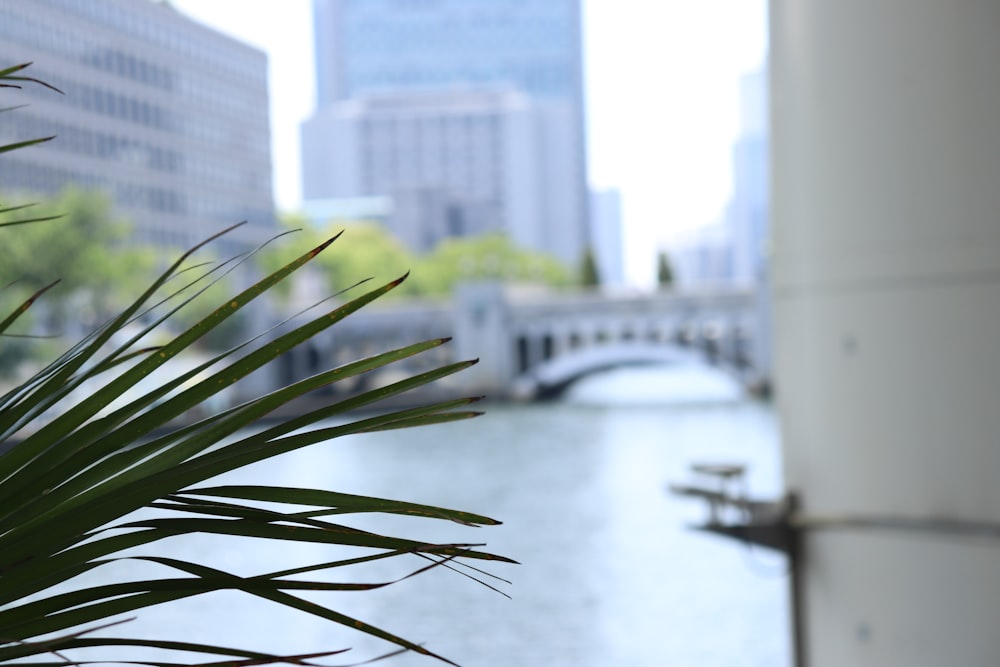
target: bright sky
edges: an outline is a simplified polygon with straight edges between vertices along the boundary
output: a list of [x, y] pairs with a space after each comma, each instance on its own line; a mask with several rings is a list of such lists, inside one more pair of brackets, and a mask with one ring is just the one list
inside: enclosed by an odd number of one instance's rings
[[[711, 223], [719, 217], [730, 188], [730, 146], [737, 129], [738, 76], [762, 64], [766, 49], [766, 0], [583, 0], [590, 181], [595, 188], [617, 187], [622, 193], [627, 278], [635, 285], [652, 284], [656, 251], [675, 229]], [[313, 111], [315, 99], [310, 0], [172, 0], [173, 4], [193, 18], [266, 51], [269, 55], [275, 199], [280, 210], [294, 210], [301, 201], [298, 124]]]

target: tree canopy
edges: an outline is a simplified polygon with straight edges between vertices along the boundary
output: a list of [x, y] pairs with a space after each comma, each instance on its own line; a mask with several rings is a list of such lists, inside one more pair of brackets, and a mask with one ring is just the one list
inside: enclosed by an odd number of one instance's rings
[[528, 250], [517, 246], [502, 234], [489, 234], [481, 236], [445, 239], [430, 253], [420, 258], [419, 272], [421, 276], [420, 289], [426, 296], [448, 296], [459, 282], [478, 280], [495, 280], [505, 282], [525, 282], [560, 287], [571, 285], [572, 281], [570, 274], [558, 260], [544, 253]]
[[283, 216], [282, 225], [288, 229], [299, 229], [282, 246], [281, 251], [267, 254], [264, 268], [271, 269], [295, 255], [302, 253], [343, 230], [344, 240], [334, 244], [313, 263], [325, 282], [324, 287], [331, 292], [339, 292], [361, 279], [370, 277], [377, 281], [391, 280], [409, 271], [412, 275], [394, 293], [398, 297], [448, 298], [459, 282], [475, 280], [498, 280], [508, 282], [529, 282], [555, 286], [567, 286], [573, 283], [570, 274], [558, 260], [545, 254], [518, 247], [502, 234], [446, 239], [430, 252], [422, 255], [410, 251], [379, 223], [361, 221], [319, 230], [298, 215]]
[[61, 282], [47, 294], [45, 302], [57, 319], [62, 320], [71, 302], [89, 311], [92, 317], [106, 316], [134, 294], [129, 293], [137, 278], [144, 280], [152, 274], [153, 256], [150, 250], [124, 244], [131, 227], [125, 220], [112, 218], [110, 201], [101, 192], [67, 188], [54, 197], [36, 206], [39, 215], [59, 217], [19, 226], [17, 234], [6, 234], [0, 249], [0, 285], [7, 291], [35, 291], [55, 281]]
[[661, 250], [658, 254], [657, 265], [657, 280], [658, 286], [662, 289], [666, 289], [672, 287], [674, 283], [674, 275], [671, 263], [667, 253]]

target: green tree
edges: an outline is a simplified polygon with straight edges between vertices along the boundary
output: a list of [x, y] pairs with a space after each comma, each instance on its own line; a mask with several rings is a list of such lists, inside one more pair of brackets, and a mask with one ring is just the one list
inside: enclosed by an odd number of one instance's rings
[[[65, 321], [71, 304], [78, 315], [96, 323], [127, 302], [129, 288], [137, 280], [144, 282], [153, 277], [153, 256], [151, 250], [127, 245], [130, 226], [125, 220], [111, 218], [111, 204], [103, 193], [69, 187], [33, 210], [47, 219], [19, 227], [16, 233], [9, 233], [0, 246], [0, 284], [17, 286], [26, 290], [34, 291], [57, 280], [61, 282], [47, 295], [46, 303], [57, 326]], [[12, 221], [26, 209], [22, 206], [8, 205], [6, 214], [0, 212], [0, 222]]]
[[587, 247], [584, 252], [581, 264], [581, 285], [586, 288], [594, 288], [599, 286], [601, 282], [599, 271], [594, 253], [592, 247]]
[[572, 282], [570, 274], [558, 260], [544, 253], [524, 249], [516, 246], [503, 234], [489, 234], [481, 236], [445, 239], [418, 263], [418, 284], [416, 288], [421, 295], [447, 297], [459, 282], [474, 280], [494, 280], [511, 283], [524, 282], [554, 286], [569, 286]]
[[[326, 276], [331, 290], [342, 290], [349, 287], [361, 277], [371, 278], [378, 283], [412, 270], [417, 260], [405, 247], [380, 224], [372, 222], [357, 222], [344, 227], [344, 244], [323, 256], [318, 265]], [[415, 282], [409, 279], [394, 296], [399, 297], [411, 295], [415, 293]], [[331, 228], [327, 233], [335, 232]]]
[[[325, 236], [343, 232], [345, 241], [344, 247], [317, 259], [314, 269], [321, 274], [330, 293], [338, 293], [354, 284], [359, 276], [380, 280], [412, 270], [412, 276], [395, 292], [394, 297], [449, 298], [459, 282], [474, 280], [497, 280], [505, 282], [526, 282], [556, 286], [569, 286], [572, 282], [570, 274], [558, 260], [546, 254], [519, 248], [502, 234], [489, 234], [473, 237], [460, 237], [445, 239], [426, 255], [417, 255], [409, 250], [380, 224], [369, 222], [360, 222], [330, 227], [321, 232], [304, 219], [295, 215], [283, 217], [282, 224], [289, 231], [294, 230], [281, 251], [265, 255], [265, 267], [271, 270], [317, 243]], [[286, 286], [280, 294], [287, 297], [291, 288]]]
[[[313, 262], [312, 270], [322, 276], [326, 289], [331, 293], [338, 293], [350, 287], [358, 281], [359, 277], [377, 280], [386, 280], [412, 269], [417, 263], [417, 258], [411, 253], [381, 225], [375, 222], [361, 221], [318, 228], [303, 217], [295, 214], [286, 214], [281, 217], [281, 225], [288, 233], [279, 248], [262, 256], [260, 265], [267, 270], [274, 270], [325, 239], [343, 232], [345, 241], [344, 247], [332, 249]], [[415, 294], [418, 290], [412, 278], [394, 294], [394, 298]], [[278, 293], [286, 297], [291, 293], [292, 285], [282, 285]]]
[[672, 287], [674, 283], [674, 275], [671, 262], [667, 253], [661, 250], [658, 254], [657, 263], [657, 284], [662, 289], [668, 289]]

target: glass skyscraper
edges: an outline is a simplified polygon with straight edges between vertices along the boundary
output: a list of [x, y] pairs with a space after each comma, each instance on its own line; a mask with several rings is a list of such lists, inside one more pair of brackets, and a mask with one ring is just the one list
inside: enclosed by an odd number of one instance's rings
[[513, 85], [535, 97], [581, 101], [580, 9], [577, 0], [547, 0], [539, 2], [516, 0], [315, 0], [314, 8], [317, 55], [317, 97], [319, 106], [373, 91], [424, 88], [438, 89], [460, 85]]
[[[443, 236], [501, 230], [523, 245], [549, 252], [575, 264], [586, 242], [588, 199], [586, 190], [580, 10], [579, 0], [314, 0], [317, 83], [317, 111], [303, 126], [304, 199], [359, 196], [387, 196], [398, 202], [390, 224], [399, 235], [423, 248]], [[463, 179], [446, 176], [450, 170], [470, 174]], [[411, 206], [413, 201], [434, 201], [432, 206]]]

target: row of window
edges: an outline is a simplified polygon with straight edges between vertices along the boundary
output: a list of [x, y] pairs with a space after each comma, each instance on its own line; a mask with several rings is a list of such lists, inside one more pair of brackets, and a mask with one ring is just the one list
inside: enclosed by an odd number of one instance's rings
[[544, 2], [530, 3], [523, 0], [341, 0], [348, 18], [355, 21], [384, 21], [387, 16], [391, 18], [426, 15], [431, 14], [462, 17], [468, 20], [490, 23], [505, 23], [512, 20], [525, 21], [555, 20], [562, 24], [570, 24], [578, 14], [579, 0], [548, 0]]
[[[248, 67], [247, 62], [232, 62], [222, 66], [188, 68], [180, 74], [176, 69], [151, 61], [138, 50], [132, 53], [108, 47], [79, 28], [79, 22], [71, 19], [64, 23], [49, 20], [39, 5], [0, 5], [0, 54], [12, 63], [25, 57], [18, 44], [84, 64], [95, 69], [163, 91], [182, 94], [186, 100], [196, 100], [216, 113], [228, 115], [230, 120], [244, 118], [248, 108], [265, 109], [257, 114], [266, 132], [266, 81], [264, 67]], [[179, 120], [160, 105], [141, 99], [115, 93], [90, 85], [74, 83], [79, 77], [69, 80], [46, 71], [51, 66], [33, 68], [33, 74], [66, 92], [68, 102], [94, 112], [151, 127], [177, 132]], [[245, 53], [228, 53], [230, 60], [247, 61]], [[233, 76], [233, 67], [241, 69], [241, 76]]]
[[437, 67], [428, 67], [424, 64], [401, 60], [392, 62], [371, 62], [348, 65], [346, 80], [347, 94], [353, 96], [372, 91], [423, 88], [444, 88], [457, 85], [488, 85], [513, 84], [534, 95], [541, 97], [571, 98], [577, 95], [575, 72], [567, 63], [553, 63], [546, 65], [535, 63], [514, 64], [509, 67], [500, 65], [471, 68], [448, 65]]
[[[60, 101], [85, 110], [139, 125], [174, 133], [181, 133], [185, 127], [182, 114], [148, 99], [120, 93], [63, 76], [44, 67], [32, 68], [31, 74], [63, 91], [65, 95]], [[190, 84], [182, 87], [192, 89], [184, 98], [185, 102], [207, 109], [201, 114], [219, 126], [218, 135], [235, 124], [247, 125], [251, 120], [255, 129], [262, 133], [267, 133], [266, 90], [255, 96], [254, 92], [234, 90], [234, 94], [223, 95], [217, 90], [221, 82], [201, 81], [198, 85]], [[205, 122], [186, 124], [192, 137], [201, 140], [208, 139]], [[51, 97], [53, 92], [37, 87], [27, 87], [24, 93], [37, 96]], [[253, 115], [247, 115], [247, 108], [259, 110]], [[264, 101], [259, 104], [252, 103], [258, 98]], [[0, 56], [8, 49], [0, 48]], [[166, 69], [159, 68], [173, 77]], [[233, 82], [225, 82], [230, 88]], [[16, 54], [7, 55], [8, 60]]]
[[[144, 127], [187, 137], [204, 147], [205, 154], [217, 153], [221, 150], [240, 152], [239, 165], [244, 166], [248, 161], [256, 165], [258, 171], [267, 171], [269, 152], [266, 115], [260, 114], [260, 118], [249, 118], [245, 115], [237, 115], [237, 107], [228, 105], [233, 117], [227, 117], [222, 113], [204, 110], [186, 115], [152, 102], [51, 74], [42, 69], [31, 74], [65, 91], [65, 96], [60, 97], [41, 87], [27, 87], [24, 93], [56, 100], [102, 116], [106, 116]], [[106, 158], [112, 157], [123, 145], [103, 140], [100, 133], [82, 133], [65, 126], [54, 128], [43, 128], [45, 121], [39, 119], [38, 124], [23, 128], [29, 132], [58, 135], [71, 144], [63, 149]], [[155, 154], [150, 158], [157, 169], [175, 170], [180, 160]], [[134, 146], [124, 146], [130, 150]]]
[[464, 163], [477, 162], [493, 163], [502, 157], [497, 142], [483, 141], [438, 140], [434, 137], [419, 136], [381, 137], [363, 142], [364, 151], [398, 155], [430, 161], [449, 161], [457, 159]]
[[473, 54], [526, 54], [538, 59], [573, 51], [574, 26], [558, 20], [521, 17], [491, 20], [489, 16], [451, 16], [428, 13], [421, 15], [410, 15], [401, 20], [386, 20], [385, 15], [366, 21], [351, 21], [347, 23], [348, 49], [352, 56], [381, 56], [387, 52], [410, 54], [432, 54], [439, 58], [445, 55]]
[[156, 104], [92, 86], [67, 82], [68, 90], [64, 89], [71, 104], [74, 103], [83, 109], [129, 122], [170, 132], [176, 132], [180, 124], [175, 113]]
[[184, 165], [183, 156], [177, 151], [161, 148], [150, 143], [64, 123], [36, 115], [32, 116], [14, 113], [4, 120], [5, 130], [9, 136], [17, 137], [40, 136], [56, 136], [58, 140], [48, 144], [51, 148], [76, 154], [94, 157], [104, 160], [129, 159], [150, 169], [170, 173], [182, 173]]
[[181, 215], [189, 213], [186, 196], [174, 190], [131, 183], [120, 182], [115, 184], [114, 193], [114, 198], [117, 204], [124, 207]]
[[175, 73], [166, 68], [144, 59], [102, 46], [94, 40], [80, 35], [79, 31], [62, 26], [44, 24], [40, 17], [33, 17], [13, 11], [9, 8], [2, 8], [0, 12], [0, 37], [58, 55], [64, 58], [81, 62], [96, 69], [136, 81], [166, 91], [175, 90]]
[[135, 124], [170, 132], [178, 132], [180, 124], [176, 113], [148, 100], [118, 93], [77, 81], [53, 72], [44, 67], [33, 68], [29, 74], [61, 90], [66, 95], [55, 98], [53, 92], [37, 86], [29, 86], [24, 89], [25, 94], [47, 99], [54, 100], [95, 113]]
[[[39, 86], [26, 86], [22, 94], [77, 107], [86, 111], [148, 128], [186, 136], [198, 142], [217, 145], [238, 145], [250, 154], [252, 160], [267, 162], [269, 158], [268, 133], [266, 102], [259, 104], [248, 103], [253, 94], [242, 96], [225, 96], [209, 90], [210, 84], [206, 81], [202, 93], [184, 98], [183, 112], [178, 109], [179, 105], [165, 106], [149, 99], [117, 92], [62, 76], [44, 67], [32, 68], [30, 74], [62, 90], [66, 95], [60, 96]], [[0, 42], [0, 59], [6, 50]], [[252, 114], [247, 114], [247, 109], [254, 110]]]
[[493, 195], [501, 190], [504, 153], [498, 130], [499, 120], [496, 115], [455, 115], [447, 117], [440, 116], [412, 119], [387, 118], [366, 120], [362, 124], [361, 160], [364, 177], [372, 191], [384, 192], [399, 184], [438, 184], [450, 186], [480, 196]]
[[419, 162], [393, 162], [383, 161], [376, 158], [368, 158], [361, 167], [366, 191], [375, 194], [383, 194], [391, 192], [398, 187], [413, 186], [431, 186], [448, 187], [478, 197], [502, 196], [503, 183], [497, 170], [490, 171], [456, 168], [451, 165], [442, 170], [429, 169]]
[[[65, 14], [83, 18], [134, 38], [147, 46], [158, 46], [175, 54], [197, 61], [200, 65], [223, 70], [226, 77], [247, 82], [259, 78], [258, 59], [247, 58], [250, 48], [223, 35], [207, 30], [192, 20], [185, 17], [171, 7], [152, 2], [117, 2], [86, 0], [32, 0]], [[77, 31], [76, 39], [84, 39], [87, 31]], [[88, 46], [95, 46], [94, 41], [84, 40]], [[55, 26], [47, 26], [48, 31]]]
[[409, 169], [456, 172], [494, 173], [502, 168], [501, 156], [492, 152], [475, 152], [467, 146], [456, 149], [445, 146], [435, 146], [433, 150], [402, 150], [398, 147], [386, 147], [375, 145], [368, 145], [362, 152], [362, 157], [366, 161], [396, 168], [409, 165]]
[[452, 164], [461, 169], [481, 167], [497, 164], [503, 160], [503, 144], [494, 125], [483, 122], [483, 118], [469, 117], [464, 122], [459, 118], [446, 124], [381, 121], [370, 121], [362, 124], [361, 144], [363, 153], [379, 155], [390, 161], [419, 162], [435, 166]]
[[12, 113], [5, 116], [0, 131], [4, 141], [16, 141], [46, 136], [56, 136], [56, 140], [46, 145], [46, 149], [63, 151], [103, 161], [125, 163], [137, 168], [184, 176], [199, 187], [223, 187], [233, 191], [252, 193], [258, 204], [267, 202], [269, 190], [267, 160], [252, 160], [241, 154], [237, 159], [212, 151], [201, 151], [200, 159], [191, 159], [191, 155], [150, 142], [64, 123], [37, 115]]
[[6, 154], [0, 161], [0, 184], [2, 184], [4, 197], [11, 192], [25, 192], [43, 194], [54, 194], [71, 183], [87, 189], [99, 187], [103, 184], [101, 178], [96, 175], [81, 173], [66, 169], [48, 167], [21, 160]]
[[[274, 227], [274, 213], [268, 208], [218, 195], [190, 196], [174, 189], [132, 182], [117, 181], [113, 183], [104, 176], [72, 169], [35, 163], [12, 156], [5, 156], [0, 162], [0, 181], [3, 185], [4, 193], [21, 192], [40, 194], [54, 194], [70, 184], [89, 189], [102, 189], [109, 192], [115, 205], [130, 211], [147, 211], [192, 219], [216, 221], [220, 229], [225, 225], [245, 220], [256, 227]], [[135, 221], [139, 230], [143, 229], [141, 213]], [[198, 229], [206, 234], [212, 230]]]
[[493, 137], [501, 131], [501, 120], [496, 113], [432, 113], [422, 114], [417, 111], [410, 113], [399, 107], [384, 115], [380, 114], [365, 119], [362, 123], [362, 131], [371, 136], [396, 132], [415, 134], [452, 135], [482, 135], [487, 134]]
[[[59, 100], [84, 110], [146, 127], [176, 134], [185, 134], [196, 140], [220, 143], [227, 141], [238, 127], [254, 128], [263, 136], [267, 131], [266, 115], [260, 112], [256, 119], [246, 114], [247, 105], [239, 105], [240, 100], [234, 100], [216, 95], [200, 95], [186, 101], [197, 103], [201, 107], [198, 122], [184, 122], [188, 115], [148, 100], [82, 83], [39, 69], [34, 75], [62, 90], [66, 95]], [[31, 92], [36, 95], [51, 95], [51, 92], [32, 87]], [[260, 145], [266, 145], [266, 137], [260, 137]]]
[[[96, 188], [109, 189], [108, 180], [102, 176], [66, 168], [35, 163], [6, 155], [0, 162], [0, 182], [7, 191], [23, 191], [52, 195], [71, 183], [86, 188]], [[114, 186], [112, 194], [116, 204], [133, 208], [137, 208], [166, 213], [181, 214], [185, 212], [186, 206], [182, 194], [166, 188], [129, 183], [118, 183]]]
[[98, 69], [170, 92], [176, 89], [176, 76], [174, 72], [167, 68], [118, 50], [105, 48], [84, 53], [80, 59], [84, 63]]

